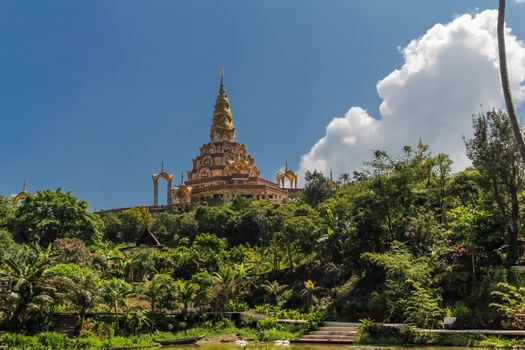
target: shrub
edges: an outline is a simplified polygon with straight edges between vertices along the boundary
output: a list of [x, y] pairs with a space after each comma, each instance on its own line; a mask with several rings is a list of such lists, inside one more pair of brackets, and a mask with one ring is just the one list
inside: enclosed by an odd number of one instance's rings
[[32, 349], [39, 350], [44, 348], [39, 344], [37, 339], [33, 337], [28, 336], [18, 333], [8, 333], [3, 335], [1, 339], [2, 344], [5, 344], [8, 348], [27, 349]]
[[377, 323], [373, 320], [368, 318], [360, 320], [361, 324], [359, 327], [360, 333], [366, 333], [372, 336], [376, 336], [381, 334], [383, 326], [379, 323]]
[[64, 334], [57, 333], [53, 332], [45, 332], [37, 335], [38, 342], [43, 346], [47, 348], [54, 349], [62, 349], [67, 350], [71, 349], [73, 345], [73, 341], [72, 341]]
[[267, 317], [267, 318], [262, 319], [257, 322], [257, 328], [261, 330], [267, 330], [275, 327], [278, 323], [276, 319], [271, 317]]

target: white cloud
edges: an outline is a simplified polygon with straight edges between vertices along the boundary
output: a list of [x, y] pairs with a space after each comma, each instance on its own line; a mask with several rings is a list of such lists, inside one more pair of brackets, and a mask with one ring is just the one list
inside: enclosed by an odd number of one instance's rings
[[515, 0], [515, 2], [521, 4], [521, 3], [525, 3], [525, 0]]
[[[402, 67], [393, 71], [376, 85], [378, 93], [383, 100], [379, 108], [381, 116], [380, 120], [374, 118], [361, 108], [353, 107], [342, 117], [335, 117], [326, 128], [326, 134], [301, 158], [300, 173], [317, 168], [326, 174], [332, 169], [335, 175], [361, 169], [363, 161], [370, 160], [372, 149], [382, 149], [398, 155], [403, 145], [416, 145], [420, 137], [429, 145], [433, 153], [445, 152], [450, 155], [457, 170], [468, 165], [462, 136], [471, 135], [471, 115], [483, 109], [502, 105], [503, 101], [500, 83], [496, 33], [497, 11], [487, 10], [477, 14], [466, 14], [458, 17], [448, 24], [436, 24], [421, 37], [410, 42], [401, 52], [405, 61]], [[506, 40], [508, 65], [515, 102], [519, 104], [525, 100], [525, 45], [507, 30]]]

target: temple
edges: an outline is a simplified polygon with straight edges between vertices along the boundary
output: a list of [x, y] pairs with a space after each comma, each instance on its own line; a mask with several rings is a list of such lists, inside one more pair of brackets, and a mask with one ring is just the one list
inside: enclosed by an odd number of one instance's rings
[[158, 206], [158, 183], [161, 178], [167, 180], [167, 205], [196, 202], [211, 199], [217, 202], [223, 202], [236, 195], [257, 199], [265, 199], [277, 203], [282, 202], [295, 196], [300, 191], [297, 187], [297, 174], [289, 169], [286, 161], [285, 170], [276, 174], [277, 183], [261, 178], [253, 156], [248, 153], [245, 145], [237, 142], [234, 123], [229, 100], [225, 90], [224, 79], [224, 72], [221, 68], [221, 76], [219, 90], [215, 103], [210, 131], [210, 142], [200, 147], [199, 154], [193, 159], [191, 170], [187, 171], [187, 180], [182, 173], [179, 185], [172, 188], [172, 175], [166, 172], [163, 165], [160, 173], [153, 174], [154, 196], [154, 206]]

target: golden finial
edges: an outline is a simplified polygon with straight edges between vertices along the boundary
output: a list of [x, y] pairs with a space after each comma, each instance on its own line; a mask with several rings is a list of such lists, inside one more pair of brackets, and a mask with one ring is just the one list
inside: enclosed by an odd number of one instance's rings
[[219, 92], [222, 96], [223, 95], [225, 94], [224, 83], [224, 68], [225, 67], [221, 66], [220, 73], [220, 87]]
[[424, 148], [424, 144], [423, 144], [421, 136], [419, 138], [418, 148], [420, 149]]

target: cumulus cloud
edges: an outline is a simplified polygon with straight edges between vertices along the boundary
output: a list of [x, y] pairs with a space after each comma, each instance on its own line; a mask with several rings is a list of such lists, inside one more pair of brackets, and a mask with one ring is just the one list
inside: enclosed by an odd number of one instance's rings
[[[416, 145], [420, 136], [433, 153], [445, 152], [451, 156], [456, 170], [469, 165], [462, 137], [471, 135], [471, 115], [486, 108], [503, 106], [496, 35], [497, 11], [487, 10], [477, 14], [465, 14], [446, 24], [436, 24], [421, 37], [414, 40], [400, 50], [404, 58], [404, 64], [377, 83], [377, 91], [382, 100], [379, 118], [375, 118], [359, 107], [351, 107], [344, 116], [334, 118], [326, 128], [326, 134], [301, 158], [300, 173], [316, 169], [326, 174], [332, 169], [335, 175], [361, 169], [363, 161], [370, 159], [372, 149], [382, 149], [398, 155], [403, 145]], [[519, 40], [507, 29], [506, 39], [509, 73], [515, 101], [518, 105], [525, 100], [525, 44]]]

